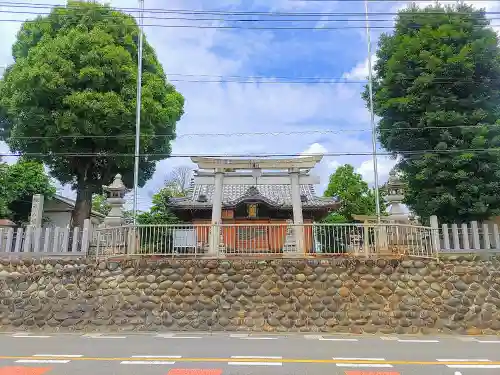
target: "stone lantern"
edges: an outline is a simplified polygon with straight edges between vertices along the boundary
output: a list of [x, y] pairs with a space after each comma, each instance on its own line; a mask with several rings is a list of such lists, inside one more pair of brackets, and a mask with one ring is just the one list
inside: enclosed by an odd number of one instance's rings
[[388, 181], [386, 185], [387, 187], [387, 194], [385, 198], [388, 205], [387, 211], [390, 220], [399, 221], [408, 221], [409, 217], [402, 203], [404, 199], [404, 183], [402, 182], [397, 174], [397, 171], [393, 169], [390, 173]]
[[103, 185], [103, 189], [106, 193], [107, 197], [106, 201], [111, 207], [110, 211], [104, 220], [104, 224], [107, 226], [114, 226], [112, 227], [120, 226], [124, 224], [123, 213], [123, 207], [125, 203], [124, 197], [126, 192], [126, 188], [122, 180], [122, 176], [118, 173], [110, 185]]

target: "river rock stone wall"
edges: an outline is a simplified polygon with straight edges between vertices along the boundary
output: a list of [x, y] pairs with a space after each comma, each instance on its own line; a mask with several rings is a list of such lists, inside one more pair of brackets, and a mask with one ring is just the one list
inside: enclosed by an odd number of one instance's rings
[[148, 261], [144, 259], [101, 262], [86, 260], [0, 260], [0, 328], [6, 330], [28, 330], [131, 331], [208, 330], [285, 332], [289, 331], [373, 333], [390, 334], [443, 332], [447, 333], [494, 334], [500, 331], [500, 260], [480, 261], [465, 257], [455, 257], [450, 260], [439, 262], [431, 260], [358, 260], [350, 259], [314, 260], [162, 260]]

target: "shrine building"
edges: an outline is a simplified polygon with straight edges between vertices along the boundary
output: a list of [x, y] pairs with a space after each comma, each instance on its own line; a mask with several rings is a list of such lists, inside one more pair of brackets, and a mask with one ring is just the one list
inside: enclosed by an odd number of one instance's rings
[[[199, 225], [220, 225], [221, 232], [209, 239], [206, 234], [198, 233], [198, 241], [207, 242], [212, 251], [218, 246], [223, 246], [228, 249], [264, 252], [281, 252], [285, 247], [306, 251], [312, 246], [311, 235], [307, 225], [322, 219], [339, 206], [339, 202], [335, 198], [317, 197], [313, 186], [319, 183], [320, 178], [310, 175], [310, 170], [322, 159], [321, 155], [286, 159], [225, 159], [198, 157], [191, 158], [197, 166], [187, 197], [171, 198], [168, 204], [177, 217], [184, 222]], [[295, 228], [293, 237], [289, 234], [291, 227]], [[286, 243], [292, 241], [294, 246]]]

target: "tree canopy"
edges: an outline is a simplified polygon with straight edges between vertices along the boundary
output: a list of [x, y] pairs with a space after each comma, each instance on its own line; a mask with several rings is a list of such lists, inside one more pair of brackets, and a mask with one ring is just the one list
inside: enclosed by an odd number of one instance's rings
[[328, 186], [323, 195], [330, 197], [339, 197], [341, 205], [339, 210], [330, 214], [325, 220], [329, 222], [348, 222], [353, 221], [353, 215], [357, 214], [362, 215], [373, 215], [376, 213], [375, 202], [375, 195], [373, 191], [363, 179], [361, 175], [355, 172], [353, 166], [348, 163], [337, 168], [335, 172], [330, 176]]
[[[484, 12], [464, 4], [452, 6], [435, 5], [422, 9], [414, 5], [400, 12], [397, 18], [394, 32], [381, 36], [374, 71], [373, 93], [375, 114], [381, 118], [378, 124], [379, 139], [384, 148], [402, 158], [398, 166], [403, 173], [407, 184], [405, 203], [423, 219], [435, 214], [443, 221], [453, 222], [485, 219], [500, 212], [500, 153], [494, 149], [500, 147], [500, 54], [498, 37], [489, 25]], [[363, 96], [368, 103], [368, 90]]]
[[42, 164], [38, 162], [21, 159], [16, 163], [12, 165], [4, 163], [0, 163], [0, 218], [8, 218], [19, 224], [28, 222], [31, 211], [32, 201], [33, 194], [40, 194], [44, 195], [46, 199], [52, 197], [55, 193], [55, 189], [46, 173]]
[[[40, 16], [23, 24], [13, 47], [14, 63], [7, 68], [0, 86], [0, 111], [3, 134], [12, 151], [32, 156], [47, 165], [52, 175], [62, 183], [70, 183], [77, 192], [76, 207], [73, 214], [73, 225], [82, 225], [84, 219], [90, 216], [92, 195], [101, 191], [102, 185], [109, 184], [117, 173], [121, 174], [126, 185], [131, 188], [133, 178], [138, 41], [139, 30], [133, 17], [96, 2], [69, 1], [67, 6], [54, 8], [48, 16]], [[167, 158], [171, 151], [170, 142], [175, 138], [175, 126], [183, 114], [184, 98], [169, 83], [153, 49], [145, 39], [143, 57], [140, 164], [139, 186], [143, 185], [154, 174], [156, 161]]]
[[152, 205], [149, 211], [143, 212], [137, 215], [137, 219], [138, 223], [143, 225], [152, 224], [171, 224], [176, 223], [180, 220], [171, 212], [167, 204], [169, 199], [172, 195], [172, 191], [167, 187], [162, 189], [152, 197]]

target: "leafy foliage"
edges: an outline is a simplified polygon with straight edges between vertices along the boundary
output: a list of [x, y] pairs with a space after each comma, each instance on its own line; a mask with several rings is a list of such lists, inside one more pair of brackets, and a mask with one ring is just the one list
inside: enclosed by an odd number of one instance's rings
[[44, 195], [46, 199], [52, 197], [55, 193], [55, 189], [46, 173], [42, 164], [37, 162], [24, 159], [20, 159], [17, 163], [9, 166], [5, 163], [0, 164], [0, 217], [4, 218], [8, 218], [19, 224], [28, 222], [31, 211], [32, 201], [33, 194], [40, 194]]
[[167, 204], [169, 199], [172, 195], [171, 189], [167, 188], [163, 188], [157, 193], [153, 196], [152, 205], [149, 211], [141, 213], [137, 216], [137, 220], [139, 224], [149, 225], [154, 224], [173, 224], [179, 222], [178, 218], [170, 211]]
[[92, 200], [92, 210], [100, 213], [106, 215], [110, 212], [111, 208], [111, 207], [107, 201], [106, 202], [107, 197], [103, 194], [94, 194]]
[[346, 164], [337, 168], [335, 172], [330, 177], [328, 185], [324, 195], [328, 197], [337, 197], [340, 199], [341, 207], [338, 211], [331, 213], [325, 220], [326, 222], [335, 223], [349, 222], [353, 221], [353, 215], [357, 214], [364, 215], [374, 215], [376, 210], [375, 207], [375, 195], [373, 191], [363, 179], [361, 175], [355, 172], [352, 165]]
[[[378, 127], [380, 141], [385, 148], [402, 158], [399, 167], [403, 173], [407, 184], [406, 203], [411, 209], [424, 219], [434, 214], [446, 222], [481, 220], [500, 213], [500, 168], [498, 151], [485, 151], [500, 147], [500, 89], [500, 58], [497, 34], [490, 28], [484, 12], [464, 4], [451, 7], [433, 6], [422, 9], [414, 5], [399, 13], [394, 33], [383, 35], [379, 41], [378, 58], [374, 68], [374, 109], [380, 120]], [[363, 97], [368, 101], [368, 94], [366, 90]]]
[[[133, 17], [96, 2], [69, 1], [67, 7], [54, 8], [50, 14], [23, 24], [13, 47], [14, 64], [8, 67], [0, 86], [0, 112], [4, 136], [12, 151], [30, 154], [48, 166], [52, 175], [62, 183], [70, 183], [77, 192], [76, 207], [73, 216], [73, 223], [80, 226], [90, 214], [92, 194], [99, 192], [103, 184], [109, 184], [117, 173], [122, 174], [125, 185], [132, 186], [133, 175], [136, 96], [138, 28]], [[170, 142], [175, 136], [175, 125], [183, 114], [184, 98], [170, 85], [152, 47], [144, 41], [141, 123], [141, 156], [139, 183], [141, 187], [154, 174], [156, 162], [168, 156], [171, 150]]]

